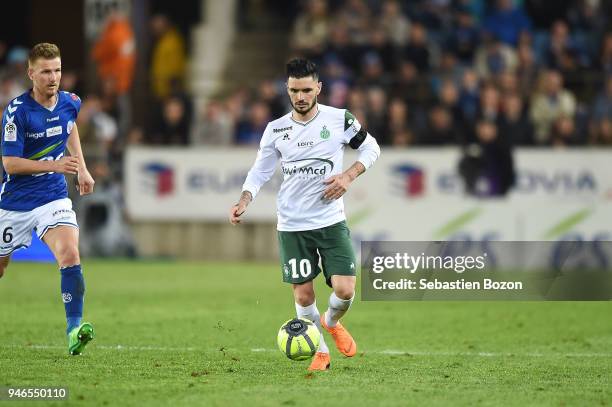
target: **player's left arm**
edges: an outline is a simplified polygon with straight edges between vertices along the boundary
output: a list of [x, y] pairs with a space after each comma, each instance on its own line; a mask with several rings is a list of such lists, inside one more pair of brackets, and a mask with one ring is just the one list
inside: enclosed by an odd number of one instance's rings
[[80, 195], [85, 195], [93, 192], [95, 182], [88, 170], [86, 165], [81, 146], [77, 125], [75, 123], [67, 141], [67, 147], [71, 155], [77, 158], [79, 163], [79, 166], [77, 178]]
[[353, 181], [371, 167], [380, 155], [380, 148], [375, 138], [370, 135], [347, 110], [345, 121], [345, 136], [347, 143], [350, 147], [359, 151], [358, 160], [342, 173], [331, 177], [323, 182], [327, 185], [323, 195], [323, 199], [334, 200], [339, 198], [344, 195]]

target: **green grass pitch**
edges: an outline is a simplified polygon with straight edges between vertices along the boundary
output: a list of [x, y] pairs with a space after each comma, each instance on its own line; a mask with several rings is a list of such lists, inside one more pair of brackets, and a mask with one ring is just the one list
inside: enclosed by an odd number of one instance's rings
[[[84, 262], [87, 290], [84, 315], [96, 326], [96, 338], [81, 357], [68, 357], [64, 332], [64, 313], [59, 290], [59, 273], [53, 265], [11, 264], [0, 284], [0, 386], [68, 386], [70, 399], [53, 403], [58, 406], [78, 405], [115, 406], [192, 405], [306, 406], [505, 405], [612, 405], [612, 302], [395, 302], [356, 302], [344, 321], [358, 343], [358, 354], [350, 360], [337, 353], [328, 334], [325, 338], [332, 348], [332, 370], [308, 375], [308, 362], [292, 362], [275, 349], [275, 337], [281, 323], [295, 314], [290, 287], [282, 282], [279, 267], [274, 264], [90, 261]], [[318, 278], [319, 308], [323, 312], [330, 291]], [[19, 403], [39, 406], [46, 403]]]

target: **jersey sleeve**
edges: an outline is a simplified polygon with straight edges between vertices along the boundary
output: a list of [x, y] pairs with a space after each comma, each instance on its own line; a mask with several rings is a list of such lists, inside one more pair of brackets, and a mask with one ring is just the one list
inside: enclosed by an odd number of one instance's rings
[[254, 163], [247, 175], [242, 191], [249, 191], [254, 199], [263, 185], [271, 179], [275, 171], [279, 157], [279, 153], [274, 144], [274, 138], [269, 124], [265, 130], [260, 142], [260, 146]]
[[67, 94], [70, 99], [70, 103], [74, 106], [75, 110], [75, 120], [76, 118], [76, 117], [80, 111], [81, 105], [81, 100], [79, 96], [74, 93], [68, 92], [67, 93]]
[[2, 137], [1, 141], [2, 153], [3, 156], [10, 156], [23, 157], [25, 134], [25, 122], [23, 113], [25, 109], [19, 105], [14, 99], [7, 107], [4, 112], [2, 118]]
[[344, 119], [344, 143], [349, 145], [353, 149], [358, 149], [365, 139], [367, 135], [367, 131], [362, 126], [355, 116], [348, 110], [345, 110]]
[[380, 155], [380, 147], [376, 141], [359, 122], [349, 110], [346, 110], [344, 117], [344, 142], [350, 146], [351, 148], [359, 151], [358, 161], [362, 163], [366, 169], [366, 170], [373, 165]]

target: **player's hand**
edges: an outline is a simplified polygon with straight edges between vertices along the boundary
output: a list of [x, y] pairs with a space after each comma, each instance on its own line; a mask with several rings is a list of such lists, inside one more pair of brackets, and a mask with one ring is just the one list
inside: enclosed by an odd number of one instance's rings
[[246, 203], [242, 201], [236, 204], [235, 204], [231, 207], [229, 215], [229, 219], [231, 224], [234, 225], [241, 223], [241, 221], [240, 216], [245, 212], [247, 204]]
[[86, 195], [92, 193], [94, 189], [95, 182], [93, 178], [87, 169], [83, 168], [78, 171], [77, 181], [80, 195]]
[[323, 181], [327, 187], [325, 190], [322, 198], [328, 200], [335, 200], [339, 198], [345, 194], [352, 180], [347, 174], [343, 173], [344, 174], [335, 175], [326, 180]]
[[74, 174], [78, 173], [79, 166], [79, 162], [78, 157], [74, 156], [64, 156], [59, 160], [53, 161], [54, 165], [54, 172], [59, 173]]

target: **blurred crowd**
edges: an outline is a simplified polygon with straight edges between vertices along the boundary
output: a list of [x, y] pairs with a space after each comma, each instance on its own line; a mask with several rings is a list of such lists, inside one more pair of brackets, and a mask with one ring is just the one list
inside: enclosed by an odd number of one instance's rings
[[[322, 74], [323, 92], [319, 102], [350, 109], [382, 145], [449, 145], [491, 142], [531, 146], [612, 145], [612, 33], [607, 16], [611, 15], [610, 5], [598, 0], [547, 1], [479, 0], [448, 0], [384, 1], [354, 0], [337, 1], [310, 0], [304, 2], [296, 17], [291, 35], [291, 54], [305, 56], [318, 62]], [[197, 144], [232, 144], [257, 143], [267, 122], [287, 112], [284, 78], [280, 77], [251, 89], [242, 89], [222, 100], [213, 101], [196, 115], [191, 142]]]
[[[319, 102], [350, 109], [382, 145], [460, 145], [492, 143], [507, 145], [545, 146], [612, 145], [612, 54], [611, 5], [601, 0], [562, 0], [553, 2], [537, 0], [383, 0], [307, 0], [295, 3], [288, 55], [300, 55], [313, 59], [320, 67], [323, 92]], [[136, 61], [134, 34], [128, 18], [112, 12], [92, 47], [90, 57], [96, 69], [96, 87], [83, 88], [84, 74], [65, 69], [61, 88], [78, 93], [84, 100], [78, 124], [86, 154], [99, 166], [100, 175], [120, 170], [120, 166], [107, 164], [120, 161], [126, 144], [173, 145], [226, 145], [257, 144], [267, 123], [290, 110], [281, 66], [279, 76], [210, 101], [196, 110], [191, 95], [186, 91], [188, 51], [184, 34], [165, 15], [155, 15], [150, 19], [147, 57], [148, 93], [144, 123], [134, 123], [130, 98]], [[17, 46], [9, 48], [0, 41], [0, 108], [30, 86], [25, 70], [28, 48]]]

